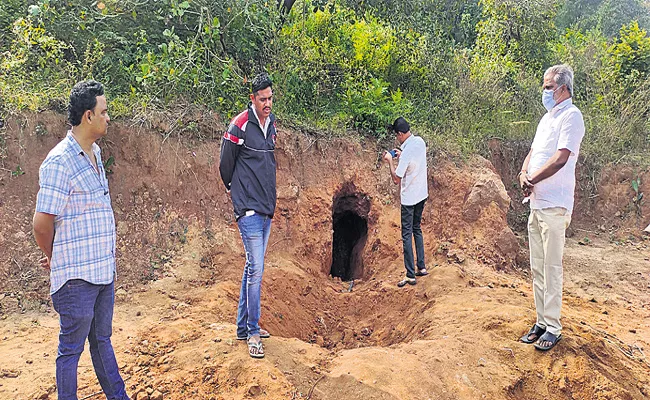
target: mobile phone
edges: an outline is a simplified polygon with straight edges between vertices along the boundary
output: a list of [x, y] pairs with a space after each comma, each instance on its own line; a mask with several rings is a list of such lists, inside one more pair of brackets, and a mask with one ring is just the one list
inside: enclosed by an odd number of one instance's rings
[[388, 153], [393, 157], [391, 158], [395, 158], [397, 155], [397, 154], [395, 149], [391, 150], [388, 151]]

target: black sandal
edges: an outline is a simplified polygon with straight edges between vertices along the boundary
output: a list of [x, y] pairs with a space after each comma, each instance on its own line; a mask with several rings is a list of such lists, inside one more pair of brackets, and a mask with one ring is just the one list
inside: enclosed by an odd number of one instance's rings
[[[562, 336], [561, 334], [557, 336], [549, 332], [545, 332], [534, 345], [535, 348], [542, 351], [547, 351], [551, 349], [561, 340]], [[542, 346], [540, 343], [545, 341], [550, 342], [550, 345], [546, 346]]]
[[[539, 338], [545, 333], [546, 333], [546, 329], [540, 327], [536, 324], [534, 324], [529, 331], [529, 332], [520, 338], [520, 341], [527, 344], [532, 344], [538, 341]], [[533, 339], [530, 338], [531, 335], [535, 335], [535, 338]]]

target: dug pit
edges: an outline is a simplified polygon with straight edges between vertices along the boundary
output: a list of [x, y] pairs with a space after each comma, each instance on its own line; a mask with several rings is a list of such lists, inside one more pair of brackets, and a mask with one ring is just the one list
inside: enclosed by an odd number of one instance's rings
[[352, 183], [347, 183], [334, 195], [332, 212], [333, 237], [332, 242], [332, 262], [330, 270], [331, 276], [340, 278], [344, 281], [348, 281], [361, 278], [364, 272], [363, 251], [367, 240], [368, 228], [368, 214], [370, 210], [370, 200], [366, 194], [358, 192]]

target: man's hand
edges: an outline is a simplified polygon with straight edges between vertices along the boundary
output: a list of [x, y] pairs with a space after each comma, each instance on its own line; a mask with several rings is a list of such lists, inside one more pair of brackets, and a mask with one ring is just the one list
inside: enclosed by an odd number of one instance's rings
[[396, 154], [395, 158], [399, 159], [399, 158], [401, 155], [401, 150], [399, 149], [394, 149], [394, 150]]
[[384, 153], [383, 160], [384, 162], [389, 163], [392, 159], [393, 158], [391, 154], [387, 151]]
[[54, 223], [55, 215], [39, 212], [35, 212], [33, 220], [33, 228], [35, 241], [45, 256], [39, 263], [44, 268], [48, 270], [50, 269], [50, 262], [53, 250], [54, 230]]
[[534, 186], [530, 181], [530, 176], [529, 178], [528, 174], [523, 171], [522, 171], [519, 176], [519, 180], [520, 188], [522, 189], [524, 196], [528, 197], [531, 193]]
[[40, 266], [47, 270], [48, 271], [50, 271], [51, 267], [50, 265], [50, 261], [49, 257], [45, 256], [39, 260]]

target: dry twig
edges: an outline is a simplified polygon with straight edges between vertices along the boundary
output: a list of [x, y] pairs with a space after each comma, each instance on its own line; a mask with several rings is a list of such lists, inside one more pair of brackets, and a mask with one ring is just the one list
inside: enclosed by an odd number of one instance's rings
[[308, 400], [312, 398], [311, 397], [316, 386], [321, 380], [325, 378], [325, 375], [321, 375], [320, 377], [313, 385], [310, 389], [309, 391], [306, 399]]

